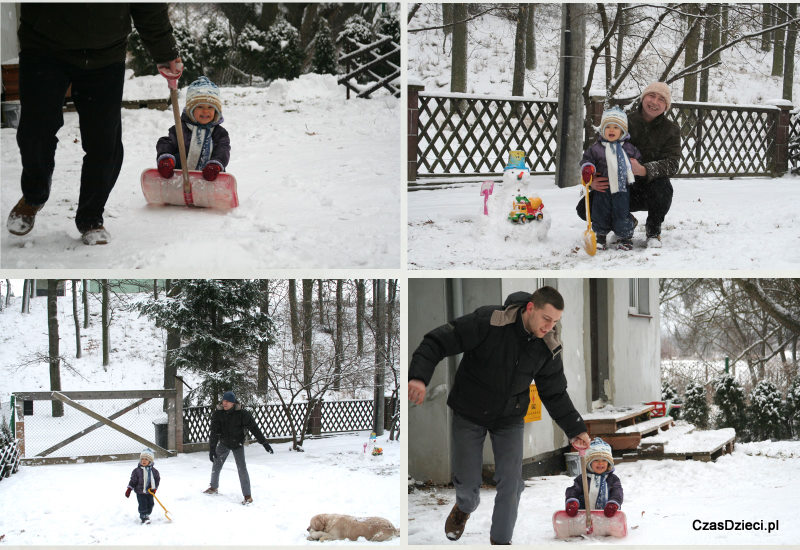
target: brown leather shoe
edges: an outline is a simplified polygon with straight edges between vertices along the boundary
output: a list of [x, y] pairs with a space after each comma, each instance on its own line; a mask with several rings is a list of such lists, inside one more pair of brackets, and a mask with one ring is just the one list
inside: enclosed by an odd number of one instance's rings
[[470, 514], [462, 512], [456, 503], [453, 507], [447, 518], [445, 525], [445, 532], [448, 539], [453, 541], [457, 540], [462, 536], [466, 523], [470, 516]]
[[244, 505], [252, 504], [253, 502], [253, 500], [251, 496], [250, 495], [246, 495], [243, 500], [242, 503]]
[[20, 236], [25, 235], [33, 229], [36, 214], [42, 209], [43, 205], [36, 206], [32, 206], [27, 203], [23, 197], [18, 202], [9, 214], [7, 221], [7, 228], [10, 233]]
[[203, 493], [208, 494], [218, 494], [218, 490], [216, 488], [210, 487], [203, 491]]

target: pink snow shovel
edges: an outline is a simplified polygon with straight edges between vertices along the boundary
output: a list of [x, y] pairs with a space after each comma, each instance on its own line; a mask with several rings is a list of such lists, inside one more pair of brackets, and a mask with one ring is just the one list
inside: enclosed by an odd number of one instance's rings
[[492, 194], [494, 182], [490, 181], [483, 181], [481, 187], [481, 194], [484, 198], [484, 215], [488, 215], [488, 197]]
[[170, 516], [169, 518], [169, 513], [162, 503], [161, 502], [155, 495], [154, 491], [150, 488], [148, 488], [148, 492], [152, 495], [162, 508], [165, 512], [165, 516], [170, 522], [171, 520]]
[[148, 204], [162, 204], [181, 205], [225, 209], [233, 208], [239, 206], [235, 177], [228, 172], [221, 172], [214, 181], [208, 181], [203, 178], [201, 171], [187, 170], [186, 153], [178, 103], [177, 85], [178, 77], [169, 76], [163, 69], [159, 69], [162, 75], [167, 79], [175, 122], [175, 126], [182, 169], [180, 175], [175, 174], [170, 178], [163, 178], [157, 169], [148, 169], [142, 172], [141, 177], [142, 190]]
[[611, 517], [606, 517], [603, 510], [591, 510], [591, 503], [589, 498], [588, 481], [586, 470], [587, 466], [585, 457], [586, 449], [578, 449], [581, 460], [582, 481], [586, 508], [584, 517], [577, 515], [571, 518], [564, 509], [555, 512], [552, 519], [556, 537], [560, 539], [566, 539], [574, 536], [589, 535], [611, 536], [619, 538], [625, 537], [627, 533], [626, 515], [620, 509]]

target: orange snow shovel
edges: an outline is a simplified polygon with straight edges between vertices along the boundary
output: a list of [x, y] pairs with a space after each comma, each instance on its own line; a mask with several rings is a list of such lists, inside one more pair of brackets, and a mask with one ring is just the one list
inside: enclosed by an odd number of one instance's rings
[[593, 256], [596, 254], [597, 248], [596, 235], [593, 231], [591, 222], [590, 211], [589, 190], [593, 178], [591, 175], [588, 182], [584, 181], [583, 176], [581, 178], [581, 183], [584, 187], [586, 209], [587, 227], [586, 231], [583, 234], [583, 238], [584, 248], [588, 255]]
[[169, 518], [169, 513], [168, 511], [161, 502], [155, 495], [154, 491], [150, 488], [148, 488], [148, 493], [152, 495], [162, 508], [165, 512], [165, 516], [170, 522], [171, 520], [170, 516]]

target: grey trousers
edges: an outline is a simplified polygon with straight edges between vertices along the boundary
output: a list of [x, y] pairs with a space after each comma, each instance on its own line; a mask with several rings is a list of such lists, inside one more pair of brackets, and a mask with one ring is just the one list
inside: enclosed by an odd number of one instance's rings
[[245, 450], [244, 446], [231, 450], [219, 441], [216, 448], [216, 457], [213, 463], [210, 486], [216, 490], [219, 486], [219, 479], [221, 470], [230, 452], [232, 452], [235, 460], [242, 492], [244, 496], [251, 496], [250, 482], [245, 460]]
[[491, 429], [476, 424], [454, 412], [452, 423], [453, 454], [452, 458], [453, 480], [456, 491], [456, 502], [460, 510], [466, 513], [472, 513], [478, 506], [480, 499], [480, 486], [482, 482], [483, 446], [487, 431], [490, 435], [495, 462], [496, 493], [490, 533], [491, 538], [494, 542], [504, 544], [511, 541], [517, 517], [519, 502], [524, 486], [522, 478], [522, 457], [524, 424], [521, 418], [519, 423]]

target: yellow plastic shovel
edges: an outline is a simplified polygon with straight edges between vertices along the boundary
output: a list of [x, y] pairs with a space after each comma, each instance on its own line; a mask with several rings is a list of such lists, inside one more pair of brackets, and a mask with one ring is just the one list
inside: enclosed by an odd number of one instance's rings
[[155, 494], [151, 488], [148, 488], [148, 493], [152, 495], [162, 508], [163, 509], [165, 513], [165, 517], [170, 521], [172, 520], [169, 516], [169, 512], [155, 495]]
[[584, 248], [588, 255], [593, 256], [596, 254], [597, 249], [596, 234], [593, 232], [592, 227], [590, 213], [589, 188], [593, 178], [590, 178], [589, 182], [585, 182], [582, 177], [582, 184], [584, 188], [586, 208], [587, 225], [587, 229], [583, 234], [583, 238]]

